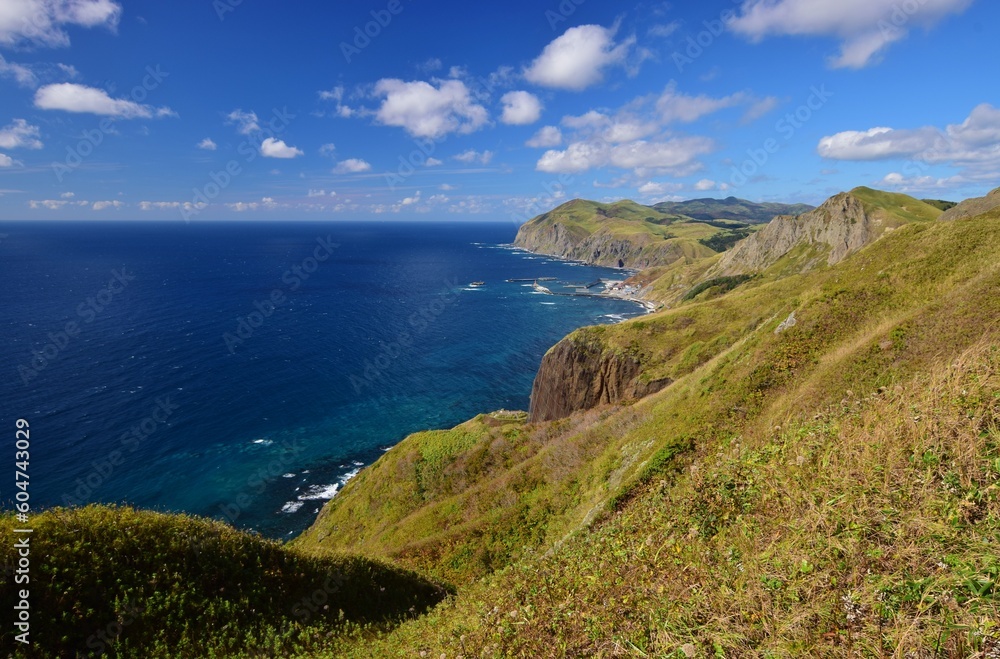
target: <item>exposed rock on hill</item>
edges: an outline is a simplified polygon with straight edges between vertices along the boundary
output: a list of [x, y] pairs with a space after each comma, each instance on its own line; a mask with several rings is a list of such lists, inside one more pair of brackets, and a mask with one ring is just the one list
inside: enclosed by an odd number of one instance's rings
[[798, 246], [809, 246], [819, 251], [816, 257], [802, 268], [807, 269], [819, 261], [824, 254], [827, 264], [834, 265], [881, 237], [885, 233], [911, 221], [932, 220], [940, 215], [940, 210], [918, 200], [902, 195], [879, 192], [865, 188], [858, 188], [832, 197], [816, 209], [798, 216], [782, 216], [776, 218], [764, 228], [739, 243], [720, 260], [716, 271], [727, 275], [751, 273], [767, 269]]
[[1000, 188], [997, 188], [984, 197], [970, 199], [963, 202], [951, 209], [943, 213], [939, 219], [941, 221], [951, 221], [980, 215], [1000, 206]]
[[656, 392], [670, 384], [670, 379], [643, 380], [641, 361], [636, 357], [607, 349], [599, 343], [580, 342], [571, 336], [558, 343], [545, 356], [533, 386], [529, 420], [533, 422], [563, 418], [576, 411], [640, 398]]

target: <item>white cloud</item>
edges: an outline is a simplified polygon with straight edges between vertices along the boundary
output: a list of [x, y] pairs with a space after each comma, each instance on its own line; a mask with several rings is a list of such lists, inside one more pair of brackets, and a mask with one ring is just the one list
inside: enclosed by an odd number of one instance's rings
[[443, 191], [454, 191], [458, 189], [458, 187], [450, 184], [443, 184], [439, 186], [439, 189]]
[[5, 149], [25, 148], [32, 149], [41, 149], [43, 145], [39, 138], [40, 137], [39, 128], [29, 124], [23, 119], [14, 119], [12, 123], [0, 130], [0, 148]]
[[599, 25], [584, 25], [571, 28], [546, 46], [541, 54], [524, 72], [524, 76], [528, 81], [541, 86], [576, 91], [580, 91], [601, 82], [608, 67], [624, 64], [635, 41], [634, 36], [616, 44], [614, 40], [617, 28], [605, 28]]
[[76, 113], [87, 113], [124, 119], [176, 116], [174, 112], [168, 108], [156, 108], [129, 100], [112, 98], [103, 90], [73, 83], [58, 83], [44, 86], [37, 90], [34, 100], [35, 107], [47, 110], [59, 110]]
[[24, 65], [8, 61], [0, 54], [0, 77], [9, 77], [14, 79], [20, 86], [31, 88], [37, 86], [38, 81], [36, 75], [31, 69]]
[[732, 29], [756, 41], [775, 35], [830, 36], [841, 40], [840, 54], [830, 58], [829, 63], [833, 68], [862, 68], [877, 61], [878, 57], [889, 45], [905, 37], [912, 27], [930, 28], [950, 14], [962, 13], [974, 0], [921, 0], [903, 4], [897, 0], [839, 0], [835, 3], [824, 0], [745, 0], [739, 16], [730, 24]]
[[369, 163], [361, 159], [348, 159], [338, 163], [334, 169], [332, 173], [339, 174], [361, 173], [370, 171], [373, 167]]
[[211, 139], [207, 137], [198, 143], [197, 147], [203, 150], [216, 151], [217, 147], [216, 143]]
[[676, 122], [689, 123], [696, 121], [702, 117], [724, 109], [747, 103], [747, 95], [742, 92], [719, 98], [715, 98], [704, 95], [692, 96], [678, 92], [676, 82], [672, 81], [658, 99], [656, 105], [658, 111], [664, 123], [672, 123]]
[[542, 105], [537, 96], [525, 91], [512, 91], [504, 95], [501, 99], [503, 110], [501, 122], [510, 125], [528, 125], [536, 122], [541, 118]]
[[5, 0], [0, 10], [0, 44], [8, 45], [27, 44], [49, 47], [69, 46], [69, 37], [64, 28], [68, 26], [101, 27], [114, 31], [117, 27], [122, 11], [121, 5], [111, 0]]
[[382, 79], [376, 83], [374, 94], [383, 99], [375, 115], [378, 122], [384, 125], [400, 127], [415, 137], [438, 139], [452, 133], [469, 134], [488, 124], [489, 115], [485, 107], [475, 102], [465, 84], [458, 80], [435, 80], [436, 85], [423, 81], [408, 82], [397, 79]]
[[297, 148], [289, 146], [282, 140], [271, 137], [264, 140], [260, 148], [261, 155], [268, 158], [285, 159], [290, 159], [304, 155], [303, 151]]
[[326, 197], [326, 191], [321, 189], [319, 190], [309, 189], [306, 197], [312, 198], [321, 197]]
[[689, 136], [649, 142], [644, 140], [612, 145], [602, 140], [574, 142], [562, 151], [551, 150], [546, 152], [537, 163], [536, 170], [548, 173], [576, 173], [608, 166], [640, 172], [661, 172], [684, 175], [701, 168], [696, 158], [714, 150], [714, 143], [708, 138]]
[[444, 164], [442, 160], [436, 159], [438, 158], [429, 157], [424, 165], [427, 167], [435, 167], [440, 166]]
[[665, 38], [670, 36], [676, 32], [681, 27], [681, 23], [678, 21], [674, 21], [666, 24], [656, 24], [649, 28], [648, 32], [649, 36], [661, 38]]
[[914, 130], [896, 130], [886, 127], [877, 127], [864, 131], [846, 131], [822, 138], [817, 148], [819, 155], [827, 159], [862, 161], [895, 158], [901, 157], [906, 158], [933, 148], [944, 139], [940, 132], [932, 128], [925, 128]]
[[13, 167], [16, 163], [11, 157], [5, 154], [0, 153], [0, 168]]
[[71, 192], [65, 192], [60, 194], [60, 197], [64, 199], [71, 199], [75, 197], [75, 193]]
[[144, 212], [155, 210], [161, 210], [176, 209], [181, 207], [181, 203], [176, 201], [172, 202], [161, 202], [141, 201], [138, 205], [139, 209]]
[[336, 148], [335, 144], [331, 143], [322, 144], [319, 150], [320, 155], [327, 156], [332, 156], [336, 153]]
[[245, 112], [239, 108], [229, 113], [226, 117], [226, 124], [235, 124], [239, 133], [244, 135], [248, 135], [260, 132], [259, 120], [255, 112]]
[[526, 146], [534, 148], [553, 148], [561, 145], [563, 141], [563, 136], [561, 130], [555, 126], [545, 126], [538, 131], [535, 135], [526, 142]]
[[713, 190], [717, 187], [717, 183], [715, 181], [708, 179], [703, 179], [694, 184], [694, 189], [697, 191], [708, 191]]
[[638, 191], [641, 195], [648, 196], [661, 196], [670, 193], [676, 193], [683, 189], [683, 185], [676, 183], [653, 182], [651, 181], [639, 186]]
[[326, 91], [319, 92], [319, 96], [321, 100], [335, 101], [335, 105], [336, 115], [343, 118], [349, 118], [358, 113], [358, 110], [352, 108], [344, 104], [343, 101], [345, 94], [345, 88], [342, 86], [338, 86]]
[[492, 160], [495, 154], [491, 151], [478, 152], [474, 150], [469, 150], [454, 156], [454, 159], [460, 162], [467, 164], [479, 163], [483, 165], [488, 165]]
[[101, 211], [109, 208], [118, 209], [124, 206], [123, 202], [117, 200], [113, 201], [98, 201], [93, 203], [92, 208], [95, 211]]
[[906, 159], [913, 161], [906, 176], [893, 171], [889, 176], [898, 175], [898, 179], [885, 179], [887, 184], [929, 187], [930, 179], [926, 171], [931, 165], [944, 165], [963, 169], [958, 177], [935, 179], [935, 187], [958, 184], [962, 182], [995, 182], [1000, 176], [1000, 109], [985, 103], [973, 109], [961, 123], [948, 125], [942, 129], [927, 126], [915, 129], [898, 129], [878, 127], [863, 131], [846, 131], [822, 138], [816, 149], [821, 157], [837, 160], [864, 161]]

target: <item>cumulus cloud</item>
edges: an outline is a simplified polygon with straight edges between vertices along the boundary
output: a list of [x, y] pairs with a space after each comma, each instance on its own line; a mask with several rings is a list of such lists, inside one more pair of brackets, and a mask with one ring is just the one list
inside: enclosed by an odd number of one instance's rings
[[545, 126], [538, 131], [535, 135], [526, 142], [526, 146], [534, 148], [550, 148], [560, 146], [563, 141], [563, 136], [561, 130], [555, 126]]
[[206, 138], [197, 144], [197, 148], [204, 150], [215, 151], [217, 147], [216, 143], [210, 138]]
[[436, 167], [445, 164], [440, 160], [436, 158], [430, 157], [426, 160], [425, 165], [427, 167]]
[[528, 81], [540, 86], [575, 91], [581, 91], [602, 81], [606, 68], [624, 65], [631, 49], [635, 43], [634, 36], [615, 44], [616, 28], [605, 28], [599, 25], [584, 25], [571, 28], [546, 46], [543, 51], [524, 72], [524, 76]]
[[39, 138], [40, 134], [38, 126], [29, 125], [25, 119], [14, 119], [12, 123], [0, 130], [0, 148], [5, 149], [25, 148], [30, 149], [41, 149], [43, 145]]
[[370, 171], [372, 168], [371, 164], [361, 159], [348, 159], [338, 163], [333, 171], [336, 174], [344, 174], [361, 173]]
[[112, 208], [116, 210], [121, 208], [124, 206], [123, 202], [116, 200], [112, 201], [98, 201], [93, 203], [92, 208], [95, 211], [101, 211], [110, 208]]
[[537, 96], [525, 91], [513, 91], [504, 95], [501, 99], [503, 106], [503, 112], [501, 118], [501, 123], [512, 125], [528, 125], [536, 122], [541, 118], [542, 105]]
[[376, 120], [383, 125], [401, 127], [414, 137], [438, 139], [452, 133], [468, 134], [480, 129], [488, 123], [489, 115], [486, 108], [474, 101], [467, 86], [461, 80], [435, 80], [433, 84], [425, 81], [405, 81], [397, 79], [382, 79], [376, 83], [374, 93], [383, 101], [375, 114]]
[[16, 162], [9, 156], [5, 154], [0, 153], [0, 168], [6, 168], [15, 166]]
[[714, 181], [709, 179], [702, 179], [695, 183], [694, 188], [697, 191], [707, 191], [714, 190], [718, 184]]
[[641, 195], [648, 196], [661, 196], [670, 193], [676, 193], [683, 189], [683, 185], [676, 183], [655, 182], [651, 181], [640, 185], [637, 190]]
[[335, 144], [331, 143], [325, 143], [319, 148], [319, 152], [321, 155], [331, 157], [336, 153], [336, 148]]
[[58, 83], [44, 86], [38, 89], [33, 102], [38, 109], [59, 110], [75, 113], [87, 113], [124, 119], [145, 118], [157, 118], [177, 115], [167, 107], [157, 108], [128, 100], [111, 98], [105, 90], [72, 83]]
[[478, 152], [474, 150], [469, 150], [455, 156], [454, 159], [460, 162], [467, 164], [479, 163], [483, 165], [488, 165], [492, 160], [495, 154], [491, 151]]
[[226, 116], [226, 123], [236, 126], [238, 133], [245, 135], [249, 135], [260, 131], [259, 120], [255, 112], [245, 112], [241, 109], [235, 109]]
[[907, 177], [894, 171], [885, 182], [898, 186], [919, 184], [926, 187], [931, 180], [924, 170], [931, 165], [944, 165], [963, 169], [959, 176], [935, 179], [935, 187], [954, 185], [962, 181], [993, 182], [1000, 176], [1000, 109], [985, 103], [973, 109], [961, 123], [947, 125], [942, 129], [930, 126], [913, 129], [898, 129], [878, 127], [863, 131], [846, 131], [822, 138], [816, 150], [822, 157], [835, 160], [868, 161], [895, 159], [909, 159], [918, 164], [915, 172], [907, 172]]
[[573, 142], [564, 150], [548, 150], [539, 160], [536, 167], [538, 171], [549, 173], [578, 173], [607, 166], [640, 172], [670, 173], [679, 176], [688, 174], [700, 168], [698, 157], [714, 150], [714, 143], [706, 137], [687, 136], [655, 141], [640, 140], [613, 145], [601, 140]]
[[290, 159], [304, 155], [303, 151], [297, 148], [288, 145], [282, 140], [271, 137], [264, 140], [260, 148], [261, 155], [268, 158], [285, 159]]
[[69, 37], [64, 28], [70, 26], [90, 28], [103, 27], [113, 31], [117, 28], [122, 12], [122, 6], [111, 0], [6, 0], [0, 12], [0, 45], [32, 45], [50, 47], [69, 46]]
[[948, 15], [962, 13], [974, 0], [922, 0], [918, 3], [902, 3], [897, 0], [839, 0], [835, 3], [824, 0], [745, 0], [739, 14], [730, 25], [733, 30], [757, 41], [773, 35], [828, 36], [841, 40], [840, 53], [831, 57], [828, 63], [834, 68], [863, 68], [875, 62], [889, 45], [904, 38], [913, 27], [931, 28]]

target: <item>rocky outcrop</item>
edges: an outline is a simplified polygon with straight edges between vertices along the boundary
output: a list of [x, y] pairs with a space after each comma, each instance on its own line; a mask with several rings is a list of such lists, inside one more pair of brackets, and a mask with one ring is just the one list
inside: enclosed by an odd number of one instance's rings
[[[521, 226], [514, 244], [533, 253], [542, 254], [604, 266], [637, 269], [669, 264], [685, 256], [683, 248], [673, 241], [656, 240], [651, 236], [640, 234], [625, 239], [602, 230], [589, 235], [581, 235], [568, 230], [564, 224], [557, 222], [547, 225]], [[706, 254], [713, 253], [706, 248]]]
[[544, 357], [532, 389], [529, 421], [536, 422], [553, 420], [566, 417], [575, 412], [603, 405], [638, 399], [658, 391], [670, 384], [670, 379], [646, 380], [642, 377], [642, 364], [638, 358], [606, 349], [599, 343], [587, 343], [570, 336], [554, 346]]
[[810, 244], [828, 250], [827, 261], [831, 266], [864, 247], [882, 235], [886, 228], [880, 214], [870, 212], [864, 203], [850, 192], [839, 194], [831, 198], [818, 208], [798, 216], [779, 216], [758, 232], [749, 236], [724, 255], [717, 267], [717, 272], [726, 275], [745, 274], [763, 270], [774, 264], [786, 254], [801, 244]]
[[970, 199], [963, 202], [945, 212], [940, 216], [939, 221], [952, 221], [977, 216], [1000, 206], [1000, 188], [997, 188], [984, 197]]

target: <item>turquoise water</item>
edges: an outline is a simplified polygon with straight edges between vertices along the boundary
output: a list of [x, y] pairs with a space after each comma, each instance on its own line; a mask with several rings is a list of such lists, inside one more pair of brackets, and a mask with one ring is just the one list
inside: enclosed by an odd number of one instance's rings
[[[644, 312], [638, 305], [620, 300], [541, 295], [526, 282], [507, 283], [506, 279], [553, 277], [552, 290], [623, 273], [548, 259], [511, 249], [516, 228], [509, 224], [402, 223], [136, 224], [7, 223], [1, 226], [4, 316], [0, 326], [0, 348], [8, 373], [1, 384], [4, 423], [27, 417], [32, 426], [32, 501], [37, 506], [110, 502], [217, 517], [273, 537], [288, 537], [309, 526], [321, 506], [352, 475], [412, 431], [450, 427], [486, 410], [527, 408], [532, 381], [544, 352], [572, 329], [589, 324], [615, 322]], [[12, 493], [0, 494], [8, 508]]]

